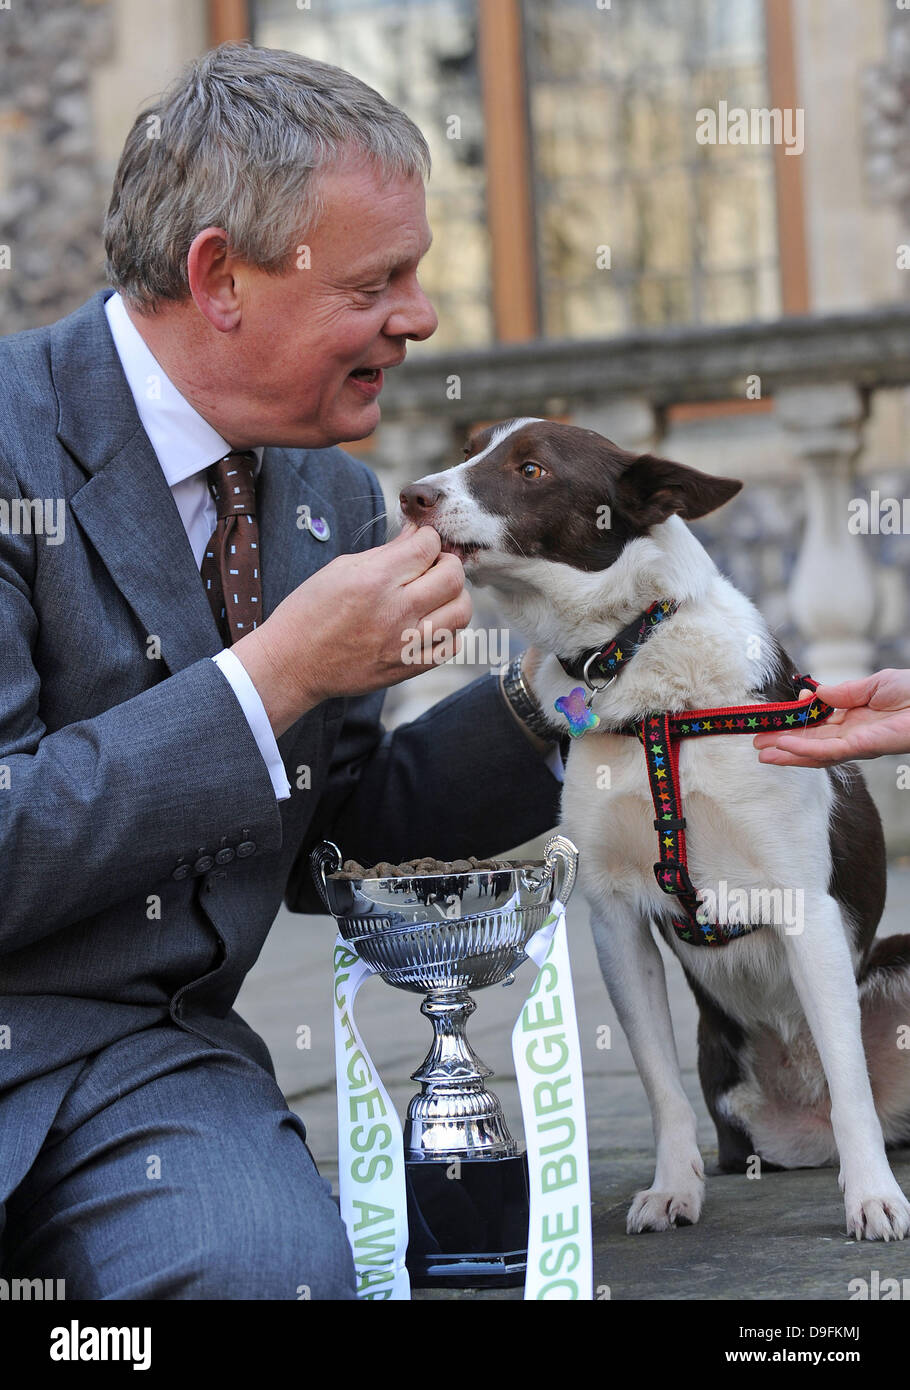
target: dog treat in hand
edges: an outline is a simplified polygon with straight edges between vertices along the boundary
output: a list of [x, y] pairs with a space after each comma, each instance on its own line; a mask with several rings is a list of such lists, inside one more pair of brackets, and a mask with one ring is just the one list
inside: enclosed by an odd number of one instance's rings
[[447, 874], [466, 873], [481, 870], [510, 869], [516, 866], [510, 861], [482, 860], [472, 857], [445, 862], [428, 856], [396, 865], [382, 862], [366, 869], [353, 859], [344, 861], [343, 868], [326, 876], [332, 879], [365, 879], [420, 876], [430, 874]]

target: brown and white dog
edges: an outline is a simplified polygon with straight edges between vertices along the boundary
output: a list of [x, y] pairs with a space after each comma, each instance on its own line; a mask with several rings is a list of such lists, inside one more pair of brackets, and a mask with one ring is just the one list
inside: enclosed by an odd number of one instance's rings
[[680, 606], [636, 652], [620, 679], [593, 699], [600, 726], [573, 741], [566, 767], [561, 820], [580, 851], [580, 882], [590, 904], [600, 966], [650, 1101], [657, 1145], [653, 1185], [633, 1200], [626, 1225], [634, 1233], [696, 1222], [701, 1211], [705, 1178], [693, 1111], [682, 1086], [660, 953], [649, 926], [652, 920], [679, 959], [699, 1005], [699, 1072], [706, 1101], [717, 1128], [721, 1170], [741, 1172], [750, 1155], [782, 1168], [839, 1163], [848, 1234], [873, 1239], [903, 1238], [910, 1230], [910, 1207], [891, 1171], [884, 1144], [910, 1141], [910, 1054], [898, 1046], [910, 1013], [910, 936], [873, 941], [885, 899], [885, 854], [879, 818], [857, 767], [816, 770], [761, 764], [749, 735], [683, 740], [679, 764], [692, 882], [721, 901], [798, 902], [802, 910], [786, 921], [769, 910], [764, 928], [718, 948], [688, 945], [668, 925], [679, 909], [656, 886], [654, 814], [641, 744], [612, 730], [654, 712], [794, 699], [787, 677], [796, 670], [754, 606], [720, 572], [685, 524], [730, 500], [742, 485], [649, 455], [633, 455], [589, 430], [526, 417], [473, 433], [464, 463], [420, 479], [401, 491], [401, 513], [438, 529], [446, 549], [459, 555], [473, 584], [492, 587], [512, 624], [545, 654], [531, 684], [557, 735], [568, 731], [553, 702], [576, 685], [558, 663], [608, 641], [658, 598], [674, 598]]

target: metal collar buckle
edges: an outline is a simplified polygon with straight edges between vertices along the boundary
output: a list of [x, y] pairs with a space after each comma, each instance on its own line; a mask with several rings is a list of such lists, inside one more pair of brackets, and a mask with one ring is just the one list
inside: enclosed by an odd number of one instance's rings
[[603, 685], [597, 685], [593, 683], [589, 675], [590, 664], [601, 656], [601, 651], [594, 651], [584, 663], [582, 678], [592, 694], [607, 689], [617, 678], [617, 674], [612, 675]]
[[589, 668], [592, 662], [602, 655], [599, 651], [595, 651], [586, 661], [583, 668], [583, 679], [588, 688], [589, 692], [585, 697], [584, 704], [591, 711], [594, 694], [604, 692], [617, 678], [617, 673], [612, 676], [601, 685], [594, 684], [589, 675]]

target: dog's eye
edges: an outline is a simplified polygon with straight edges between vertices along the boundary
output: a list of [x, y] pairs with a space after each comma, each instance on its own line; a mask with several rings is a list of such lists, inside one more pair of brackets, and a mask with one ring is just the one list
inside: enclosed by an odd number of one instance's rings
[[523, 477], [534, 480], [544, 475], [545, 471], [541, 466], [531, 461], [527, 461], [520, 465], [519, 471]]

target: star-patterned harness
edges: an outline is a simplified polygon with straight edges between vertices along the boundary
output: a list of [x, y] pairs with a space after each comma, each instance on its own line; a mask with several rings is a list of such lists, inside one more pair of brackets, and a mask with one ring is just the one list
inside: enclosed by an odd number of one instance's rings
[[[659, 711], [611, 731], [637, 737], [644, 747], [659, 844], [659, 861], [653, 865], [656, 881], [663, 891], [678, 898], [684, 917], [670, 919], [679, 939], [691, 945], [720, 946], [761, 928], [765, 924], [705, 922], [698, 894], [689, 877], [678, 765], [680, 743], [682, 738], [793, 730], [827, 719], [834, 709], [814, 695], [798, 699], [802, 687], [815, 691], [818, 683], [805, 674], [788, 677], [795, 691], [794, 700], [733, 707], [718, 707], [674, 713]], [[653, 633], [655, 626], [679, 607], [673, 600], [659, 600], [604, 647], [562, 665], [573, 676], [580, 670], [592, 693], [586, 698], [582, 686], [556, 701], [554, 706], [568, 719], [573, 739], [601, 723], [589, 707], [595, 692], [607, 686], [591, 686], [589, 668], [596, 663], [601, 674], [613, 671], [608, 684], [617, 678], [638, 646]]]

